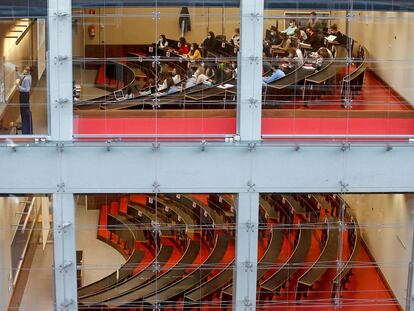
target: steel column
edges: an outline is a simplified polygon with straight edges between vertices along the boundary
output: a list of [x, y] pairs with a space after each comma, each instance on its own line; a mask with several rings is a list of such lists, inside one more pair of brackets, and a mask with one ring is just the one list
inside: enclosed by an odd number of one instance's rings
[[254, 192], [239, 193], [237, 203], [238, 201], [236, 213], [237, 214], [236, 229], [236, 253], [235, 268], [233, 278], [233, 306], [233, 310], [255, 310], [256, 306], [257, 261], [258, 245], [258, 226], [259, 204], [259, 193]]
[[240, 50], [238, 56], [238, 92], [237, 96], [238, 100], [238, 130], [241, 140], [261, 140], [261, 119], [262, 111], [261, 107], [262, 91], [262, 52], [263, 22], [264, 0], [240, 0], [241, 41]]
[[77, 310], [77, 286], [76, 263], [76, 250], [75, 227], [75, 204], [73, 194], [65, 193], [53, 194], [52, 202], [53, 208], [54, 251], [55, 298], [56, 309], [64, 311], [69, 310]]
[[52, 140], [71, 140], [73, 133], [73, 101], [72, 94], [73, 90], [72, 59], [72, 23], [71, 0], [48, 0], [48, 58], [47, 62], [48, 66], [48, 73], [49, 129]]

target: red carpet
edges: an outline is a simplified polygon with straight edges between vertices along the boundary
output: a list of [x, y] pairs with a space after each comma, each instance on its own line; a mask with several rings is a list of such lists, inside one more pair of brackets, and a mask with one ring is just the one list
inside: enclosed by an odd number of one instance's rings
[[[284, 105], [276, 111], [283, 112], [285, 108], [297, 111], [315, 111], [315, 116], [297, 117], [265, 117], [262, 121], [262, 134], [267, 135], [294, 135], [313, 134], [382, 135], [410, 135], [414, 133], [414, 118], [388, 117], [386, 113], [393, 111], [405, 111], [412, 110], [412, 107], [402, 100], [394, 91], [384, 84], [368, 70], [362, 91], [353, 101], [351, 111], [381, 111], [385, 113], [380, 117], [361, 116], [357, 118], [343, 117], [332, 117], [324, 116], [324, 111], [345, 111], [341, 106], [340, 94], [324, 96], [310, 102], [306, 109], [301, 101], [291, 104]], [[198, 135], [200, 139], [204, 135], [225, 134], [236, 134], [236, 118], [232, 117], [187, 118], [183, 117], [165, 118], [137, 118], [129, 117], [100, 118], [75, 115], [74, 120], [74, 133], [79, 134], [106, 134], [121, 135], [125, 134], [168, 135]]]

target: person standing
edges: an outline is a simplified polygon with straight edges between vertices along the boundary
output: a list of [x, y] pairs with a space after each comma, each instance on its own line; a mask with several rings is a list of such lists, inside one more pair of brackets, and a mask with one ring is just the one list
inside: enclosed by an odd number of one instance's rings
[[217, 41], [214, 33], [210, 31], [211, 32], [208, 32], [206, 39], [203, 41], [202, 46], [203, 56], [206, 57], [207, 57], [209, 52], [214, 54], [215, 53], [216, 53], [218, 46], [218, 41]]
[[32, 78], [31, 74], [32, 70], [30, 66], [26, 66], [23, 73], [19, 73], [16, 66], [16, 74], [18, 78], [16, 82], [16, 87], [17, 85], [19, 91], [20, 111], [22, 126], [22, 134], [28, 135], [33, 134], [32, 118], [32, 114], [30, 108], [30, 94], [32, 83]]
[[312, 12], [311, 11], [310, 16], [308, 23], [308, 28], [312, 28], [314, 31], [315, 32], [319, 34], [322, 34], [323, 28], [323, 26], [321, 22], [318, 18], [316, 12]]

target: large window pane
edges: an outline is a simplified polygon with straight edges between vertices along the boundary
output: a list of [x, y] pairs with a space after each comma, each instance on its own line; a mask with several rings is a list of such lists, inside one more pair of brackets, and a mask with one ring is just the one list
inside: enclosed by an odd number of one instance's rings
[[[397, 310], [406, 308], [409, 267], [411, 259], [412, 227], [411, 213], [413, 208], [412, 195], [396, 194], [359, 194], [351, 195], [325, 194], [263, 194], [261, 207], [267, 206], [267, 212], [262, 208], [260, 220], [262, 228], [273, 228], [270, 241], [279, 234], [277, 245], [269, 251], [278, 251], [276, 256], [268, 263], [258, 262], [258, 307], [274, 310], [320, 308], [327, 310]], [[267, 234], [260, 234], [259, 244], [265, 244], [268, 238]]]
[[47, 44], [46, 29], [46, 20], [43, 16], [38, 18], [9, 18], [0, 20], [0, 32], [1, 36], [0, 53], [1, 57], [0, 62], [0, 134], [3, 135], [44, 135], [48, 134], [47, 82], [46, 57], [46, 48]]
[[78, 289], [80, 309], [107, 307], [111, 309], [136, 308], [152, 309], [158, 306], [164, 310], [174, 309], [211, 308], [230, 307], [232, 303], [232, 283], [234, 258], [234, 231], [235, 212], [233, 195], [175, 194], [163, 194], [155, 195], [131, 194], [133, 195], [84, 196], [79, 199], [77, 210], [77, 249], [83, 256], [83, 277]]
[[236, 134], [236, 90], [237, 57], [239, 40], [237, 33], [240, 27], [240, 11], [238, 7], [222, 5], [211, 7], [201, 3], [195, 3], [186, 7], [154, 1], [141, 6], [119, 7], [100, 7], [80, 8], [74, 7], [74, 33], [73, 40], [75, 85], [78, 91], [74, 104], [75, 137], [90, 137], [97, 134], [109, 137], [113, 135], [155, 139], [184, 137], [208, 139], [215, 139]]
[[0, 229], [1, 233], [0, 240], [0, 309], [33, 310], [54, 310], [54, 271], [53, 264], [54, 260], [53, 249], [52, 215], [49, 197], [29, 195], [21, 196], [9, 195], [0, 198]]

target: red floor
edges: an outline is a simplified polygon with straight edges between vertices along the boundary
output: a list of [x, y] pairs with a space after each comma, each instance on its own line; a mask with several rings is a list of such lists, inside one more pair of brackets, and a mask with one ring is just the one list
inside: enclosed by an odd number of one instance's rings
[[[365, 79], [364, 86], [359, 94], [352, 101], [352, 110], [375, 111], [391, 111], [414, 110], [405, 101], [401, 99], [395, 91], [386, 85], [384, 85], [372, 72], [368, 71], [365, 74]], [[335, 94], [322, 96], [314, 100], [310, 100], [306, 108], [300, 99], [296, 104], [283, 105], [282, 108], [294, 109], [319, 110], [341, 110], [341, 96], [338, 87]], [[298, 90], [299, 94], [302, 90]]]
[[[289, 281], [286, 288], [281, 290], [280, 294], [264, 300], [262, 296], [258, 298], [258, 310], [268, 311], [273, 310], [312, 310], [325, 311], [344, 310], [348, 311], [381, 310], [386, 311], [399, 310], [398, 305], [371, 260], [365, 248], [361, 245], [355, 263], [360, 267], [354, 267], [350, 282], [342, 292], [337, 305], [333, 303], [331, 295], [332, 291], [331, 280], [336, 271], [328, 271], [316, 285], [308, 291], [308, 296], [301, 299], [300, 304], [296, 304], [296, 286], [298, 277], [304, 273], [317, 259], [321, 251], [320, 238], [321, 233], [320, 229], [314, 229], [311, 247], [304, 264], [300, 269]], [[272, 267], [268, 267], [269, 272], [264, 277], [262, 281], [266, 280], [273, 272], [278, 270], [289, 257], [294, 249], [293, 242], [296, 230], [292, 230], [284, 239], [281, 253]], [[167, 263], [162, 267], [160, 275], [172, 268], [178, 263], [183, 254], [178, 243], [171, 239], [163, 238], [161, 244], [173, 246], [173, 252]], [[216, 264], [217, 268], [208, 278], [212, 277], [230, 264], [234, 260], [235, 252], [234, 239], [229, 244], [223, 259]], [[195, 269], [208, 258], [211, 248], [201, 241], [200, 253], [188, 268], [187, 273]], [[147, 253], [135, 273], [148, 268], [154, 256], [153, 249], [139, 242], [137, 248]], [[201, 310], [223, 310], [220, 296], [215, 294], [209, 301], [200, 302]], [[258, 259], [262, 257], [267, 249], [268, 239], [263, 237], [259, 242]], [[348, 247], [346, 232], [341, 238], [344, 246], [342, 255], [343, 261], [348, 258], [350, 251]], [[145, 203], [145, 195], [131, 195], [130, 199], [136, 202]], [[104, 226], [103, 216], [107, 207], [103, 207], [101, 211], [100, 223]], [[206, 195], [195, 195], [199, 200], [206, 201]], [[324, 219], [324, 208], [321, 212], [321, 219]], [[299, 217], [294, 218], [295, 223], [299, 222]], [[220, 230], [219, 234], [223, 234]]]
[[[349, 111], [383, 111], [382, 116], [359, 116], [354, 118], [346, 117], [329, 117], [323, 115], [323, 111], [345, 111], [341, 108], [340, 95], [325, 96], [310, 102], [308, 107], [304, 107], [302, 102], [292, 105], [286, 105], [282, 107], [299, 111], [310, 110], [321, 111], [320, 118], [318, 113], [313, 117], [265, 117], [262, 121], [262, 134], [267, 135], [293, 135], [316, 134], [373, 135], [410, 135], [414, 133], [414, 119], [410, 117], [389, 117], [386, 112], [394, 111], [399, 112], [413, 110], [410, 106], [400, 100], [395, 92], [375, 77], [371, 72], [367, 72], [364, 87], [359, 95], [355, 98]], [[201, 138], [206, 135], [236, 134], [236, 119], [231, 117], [188, 118], [96, 118], [74, 116], [74, 130], [76, 134], [97, 134], [102, 135], [109, 134], [118, 135], [131, 134], [160, 135], [197, 135]], [[283, 112], [283, 109], [277, 110]]]

